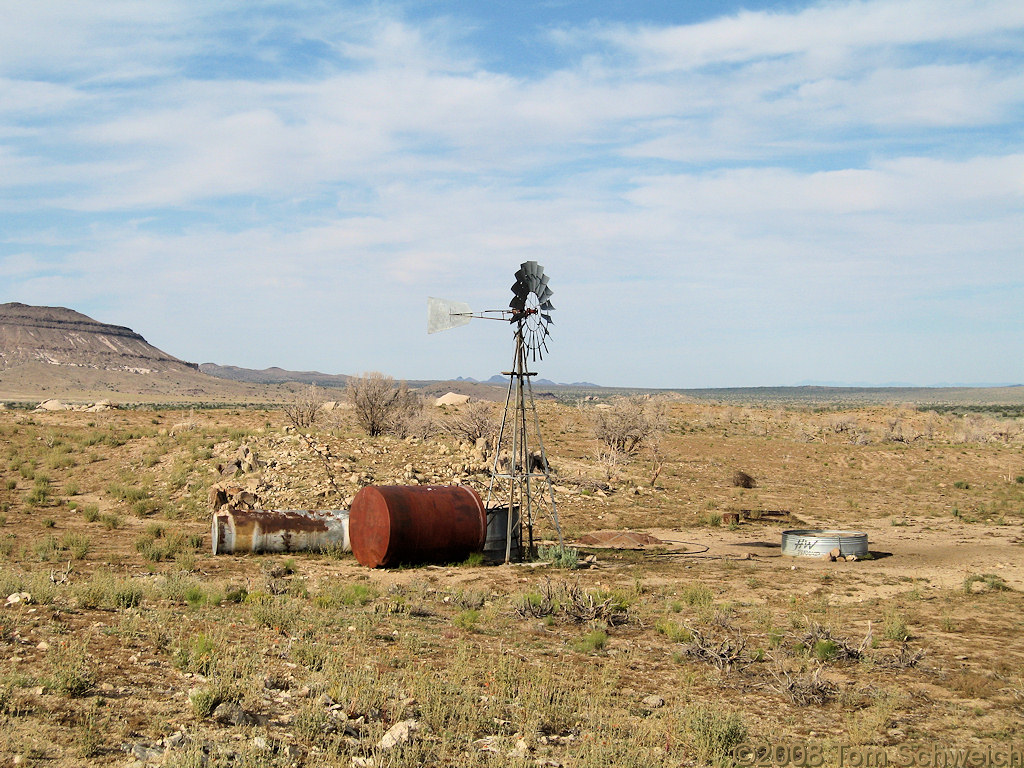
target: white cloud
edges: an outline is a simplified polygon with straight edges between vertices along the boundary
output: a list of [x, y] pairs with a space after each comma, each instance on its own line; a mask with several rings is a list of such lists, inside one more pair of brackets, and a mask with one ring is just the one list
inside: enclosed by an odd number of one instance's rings
[[[483, 68], [452, 18], [414, 26], [386, 8], [284, 13], [268, 2], [252, 13], [213, 3], [199, 15], [186, 3], [111, 2], [93, 15], [81, 4], [43, 0], [37, 5], [0, 1], [11, 21], [0, 32], [0, 208], [8, 222], [0, 246], [0, 273], [9, 277], [3, 299], [119, 308], [121, 319], [176, 355], [222, 362], [352, 371], [381, 367], [402, 376], [490, 375], [465, 368], [458, 341], [422, 340], [422, 300], [430, 293], [503, 306], [515, 266], [532, 257], [548, 266], [556, 291], [556, 354], [548, 362], [562, 379], [609, 381], [606, 357], [618, 355], [639, 384], [710, 384], [712, 366], [753, 384], [756, 371], [728, 355], [728, 336], [755, 332], [764, 344], [757, 365], [773, 355], [814, 368], [797, 348], [854, 326], [924, 328], [926, 314], [946, 305], [969, 323], [1006, 311], [1007, 299], [943, 301], [943, 292], [962, 286], [978, 292], [1024, 278], [1021, 255], [1024, 159], [1016, 145], [1016, 122], [1024, 97], [1019, 38], [1024, 9], [1006, 2], [896, 1], [815, 4], [791, 13], [748, 13], [677, 28], [596, 23], [560, 34], [568, 57], [533, 76]], [[486, 329], [466, 332], [475, 360], [507, 360]], [[684, 353], [707, 361], [703, 374], [679, 358]], [[893, 346], [877, 353], [898, 367], [902, 357]], [[852, 364], [875, 365], [864, 350]], [[316, 335], [333, 328], [326, 345]]]

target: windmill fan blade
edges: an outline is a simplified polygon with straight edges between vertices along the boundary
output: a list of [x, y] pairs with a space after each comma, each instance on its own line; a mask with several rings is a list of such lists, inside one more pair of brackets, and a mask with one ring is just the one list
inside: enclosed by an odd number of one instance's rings
[[428, 297], [428, 334], [450, 329], [468, 324], [472, 315], [472, 311], [469, 305], [463, 302], [454, 301], [432, 297]]
[[545, 285], [537, 294], [538, 296], [538, 300], [541, 302], [547, 301], [554, 293]]
[[540, 309], [545, 310], [550, 312], [556, 309], [550, 301], [545, 301], [540, 305]]
[[513, 309], [519, 311], [523, 311], [525, 308], [525, 303], [527, 294], [518, 294], [514, 296], [509, 305]]

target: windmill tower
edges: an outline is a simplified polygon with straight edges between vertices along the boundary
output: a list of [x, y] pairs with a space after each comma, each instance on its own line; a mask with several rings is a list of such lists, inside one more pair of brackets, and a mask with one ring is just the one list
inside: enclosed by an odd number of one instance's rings
[[475, 315], [468, 304], [434, 298], [428, 298], [428, 334], [463, 325], [473, 318], [504, 320], [514, 328], [514, 354], [511, 369], [501, 373], [510, 379], [494, 454], [486, 503], [489, 539], [504, 526], [504, 563], [533, 555], [535, 544], [535, 526], [540, 518], [547, 517], [556, 529], [559, 545], [563, 543], [552, 484], [531, 382], [536, 373], [528, 370], [528, 363], [538, 361], [547, 350], [553, 308], [550, 299], [552, 293], [542, 267], [536, 261], [526, 261], [516, 273], [509, 309], [487, 310]]

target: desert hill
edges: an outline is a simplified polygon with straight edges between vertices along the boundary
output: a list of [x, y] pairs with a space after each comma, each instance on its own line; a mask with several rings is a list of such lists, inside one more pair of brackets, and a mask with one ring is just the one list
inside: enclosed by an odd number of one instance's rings
[[31, 306], [19, 303], [0, 304], [0, 400], [27, 401], [60, 397], [71, 400], [160, 401], [233, 400], [271, 400], [289, 396], [294, 387], [263, 387], [216, 378], [201, 373], [197, 365], [183, 361], [149, 344], [142, 335], [127, 327], [102, 323], [74, 310], [62, 307]]
[[40, 362], [50, 365], [150, 373], [161, 371], [198, 371], [198, 366], [178, 359], [152, 346], [139, 334], [126, 327], [102, 323], [76, 311], [61, 307], [31, 306], [19, 303], [0, 304], [0, 371], [27, 363]]
[[220, 365], [213, 363], [204, 363], [199, 366], [200, 372], [219, 378], [258, 384], [279, 384], [292, 382], [316, 385], [327, 388], [345, 388], [350, 377], [343, 374], [328, 374], [317, 371], [289, 371], [276, 366], [264, 369], [251, 369], [228, 365]]

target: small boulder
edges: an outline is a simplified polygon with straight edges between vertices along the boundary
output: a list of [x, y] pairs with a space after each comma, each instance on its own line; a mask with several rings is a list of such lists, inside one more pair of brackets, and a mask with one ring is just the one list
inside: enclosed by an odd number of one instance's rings
[[40, 403], [35, 410], [50, 411], [60, 411], [69, 410], [69, 407], [59, 400], [55, 399], [51, 399]]
[[414, 739], [416, 733], [421, 730], [421, 723], [415, 719], [407, 719], [394, 724], [384, 735], [377, 744], [377, 748], [381, 750], [389, 750], [397, 746], [409, 743]]
[[663, 707], [665, 703], [664, 699], [657, 695], [652, 694], [652, 695], [647, 696], [642, 700], [642, 704], [649, 709], [654, 709]]
[[213, 719], [218, 722], [225, 725], [233, 725], [240, 726], [257, 724], [257, 719], [247, 712], [238, 704], [234, 702], [223, 702], [217, 706], [212, 715]]
[[444, 395], [436, 399], [434, 404], [438, 407], [449, 405], [462, 405], [468, 403], [471, 398], [467, 395], [463, 395], [452, 392], [449, 392]]

